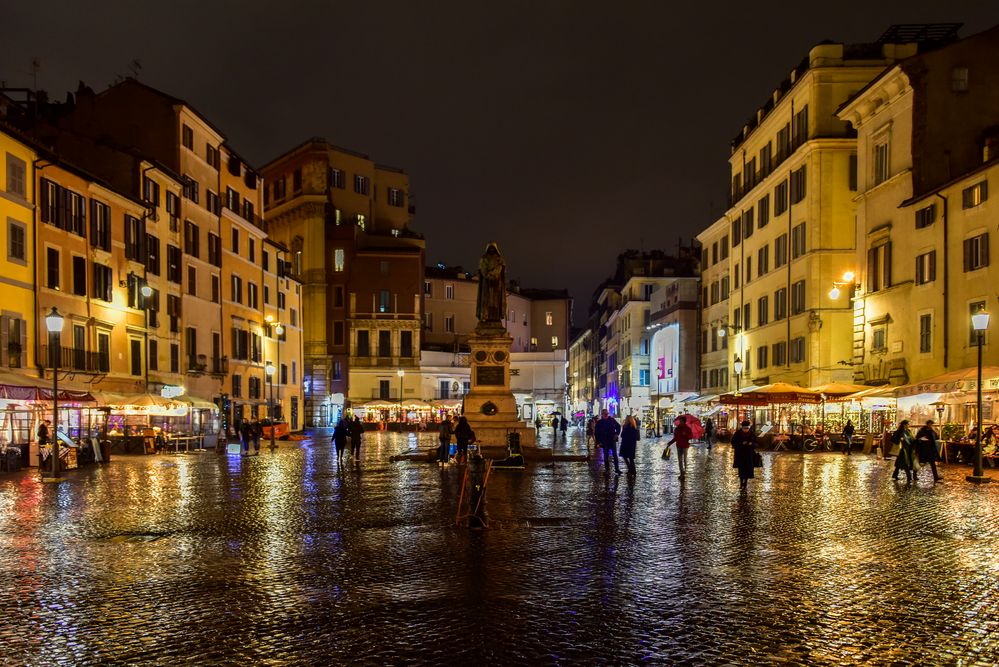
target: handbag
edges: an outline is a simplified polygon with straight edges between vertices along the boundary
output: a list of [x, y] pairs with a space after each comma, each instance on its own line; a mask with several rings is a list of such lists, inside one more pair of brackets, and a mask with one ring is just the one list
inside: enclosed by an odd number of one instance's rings
[[662, 456], [663, 460], [669, 460], [671, 456], [671, 449], [668, 445], [664, 450]]
[[757, 452], [753, 452], [753, 464], [754, 468], [763, 468], [763, 460], [761, 454]]

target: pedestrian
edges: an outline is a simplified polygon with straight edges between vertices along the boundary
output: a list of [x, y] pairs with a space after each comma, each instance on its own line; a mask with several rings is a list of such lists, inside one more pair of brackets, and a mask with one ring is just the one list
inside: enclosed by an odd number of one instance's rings
[[349, 435], [349, 428], [344, 418], [341, 418], [338, 422], [334, 429], [332, 439], [337, 456], [338, 465], [342, 463], [342, 458], [343, 454], [346, 449]]
[[590, 418], [587, 422], [586, 427], [586, 433], [587, 445], [594, 444], [594, 430], [597, 419], [595, 416]]
[[551, 426], [553, 430], [553, 443], [557, 441], [560, 421], [558, 413], [553, 413], [551, 420]]
[[240, 419], [239, 434], [244, 457], [249, 455], [250, 437], [250, 422], [245, 418]]
[[[255, 417], [252, 422], [250, 428], [250, 434], [254, 449], [255, 454], [259, 456], [260, 442], [262, 434], [262, 426], [258, 419]], [[271, 428], [274, 428], [273, 421]]]
[[737, 469], [740, 481], [740, 489], [745, 491], [748, 487], [748, 480], [753, 479], [756, 465], [756, 448], [759, 444], [758, 438], [749, 421], [745, 420], [740, 423], [740, 428], [733, 436], [731, 442], [734, 455], [733, 467]]
[[713, 423], [711, 419], [707, 419], [704, 423], [704, 434], [705, 440], [707, 444], [707, 451], [710, 452], [713, 444], [715, 435]]
[[540, 436], [540, 431], [542, 427], [542, 421], [540, 417], [540, 415], [536, 415], [535, 422], [536, 434]]
[[913, 439], [908, 427], [909, 421], [904, 419], [895, 431], [891, 434], [891, 443], [899, 445], [899, 451], [895, 459], [895, 464], [892, 479], [898, 480], [900, 470], [904, 470], [907, 478], [907, 482], [912, 482], [913, 452]]
[[360, 419], [355, 415], [349, 424], [349, 433], [350, 439], [351, 455], [356, 461], [359, 460], [361, 444], [363, 435], [363, 425]]
[[852, 440], [855, 430], [851, 420], [848, 420], [843, 430], [843, 437], [844, 441], [843, 452], [846, 455], [850, 455], [852, 450]]
[[625, 420], [621, 433], [620, 457], [624, 459], [630, 476], [636, 474], [635, 460], [638, 439], [640, 439], [640, 435], [636, 419], [629, 415]]
[[560, 430], [563, 442], [566, 441], [568, 425], [568, 421], [563, 415], [560, 420]]
[[[942, 479], [937, 470], [936, 463], [938, 456], [937, 435], [933, 427], [934, 423], [932, 420], [928, 420], [924, 426], [920, 428], [915, 437], [916, 448], [920, 464], [924, 466], [928, 464], [932, 470], [935, 483]], [[914, 473], [914, 477], [918, 477], [918, 473]]]
[[459, 419], [454, 431], [457, 448], [456, 455], [456, 462], [461, 463], [467, 463], [467, 458], [468, 446], [475, 442], [475, 434], [470, 426], [466, 417], [463, 414]]
[[40, 422], [36, 432], [37, 440], [39, 447], [46, 446], [49, 444], [50, 427], [51, 421], [46, 419]]
[[616, 445], [621, 429], [620, 424], [614, 419], [609, 416], [609, 411], [604, 409], [601, 414], [601, 418], [595, 426], [595, 439], [603, 451], [605, 474], [609, 474], [609, 464], [611, 457], [613, 457], [616, 474], [622, 474], [620, 470]]
[[675, 443], [677, 448], [677, 458], [679, 469], [679, 476], [684, 478], [686, 470], [686, 464], [687, 452], [690, 446], [690, 442], [693, 437], [692, 429], [687, 424], [685, 415], [680, 415], [674, 421], [674, 430], [672, 439], [667, 444], [667, 446]]
[[445, 464], [449, 458], [449, 453], [450, 443], [453, 432], [451, 417], [447, 416], [442, 422], [439, 429], [439, 448], [438, 461]]

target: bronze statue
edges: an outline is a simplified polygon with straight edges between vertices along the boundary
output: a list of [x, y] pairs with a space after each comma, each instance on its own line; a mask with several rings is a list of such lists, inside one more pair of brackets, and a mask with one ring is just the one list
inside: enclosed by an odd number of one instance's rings
[[476, 314], [480, 324], [497, 324], [501, 326], [505, 316], [506, 308], [506, 292], [505, 265], [496, 243], [492, 242], [487, 247], [480, 260], [478, 275], [479, 279]]

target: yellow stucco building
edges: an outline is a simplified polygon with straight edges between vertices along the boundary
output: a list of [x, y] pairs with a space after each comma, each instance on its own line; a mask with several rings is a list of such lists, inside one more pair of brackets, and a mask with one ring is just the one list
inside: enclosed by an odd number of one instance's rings
[[0, 126], [0, 234], [5, 260], [0, 265], [0, 283], [2, 283], [3, 305], [0, 309], [0, 370], [37, 375], [34, 365], [34, 345], [36, 327], [35, 314], [34, 199], [34, 187], [33, 176], [36, 154], [30, 143], [14, 131]]

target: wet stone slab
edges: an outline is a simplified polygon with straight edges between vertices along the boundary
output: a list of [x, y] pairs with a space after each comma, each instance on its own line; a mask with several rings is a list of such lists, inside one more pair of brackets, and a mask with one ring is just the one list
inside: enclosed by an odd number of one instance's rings
[[[570, 664], [993, 665], [999, 656], [999, 484], [979, 488], [963, 483], [964, 468], [945, 467], [946, 483], [893, 484], [890, 462], [831, 454], [768, 454], [748, 494], [740, 495], [727, 448], [691, 451], [688, 476], [679, 479], [675, 460], [663, 461], [660, 443], [641, 442], [636, 477], [606, 475], [600, 461], [530, 465], [526, 471], [496, 471], [490, 476], [488, 531], [455, 527], [463, 468], [389, 460], [392, 455], [433, 445], [434, 434], [417, 439], [394, 434], [367, 434], [361, 460], [338, 465], [326, 436], [247, 459], [213, 453], [163, 457], [118, 457], [110, 466], [72, 473], [64, 484], [40, 484], [32, 471], [0, 476], [0, 665], [158, 664]], [[586, 454], [585, 445], [573, 434], [555, 453]]]

